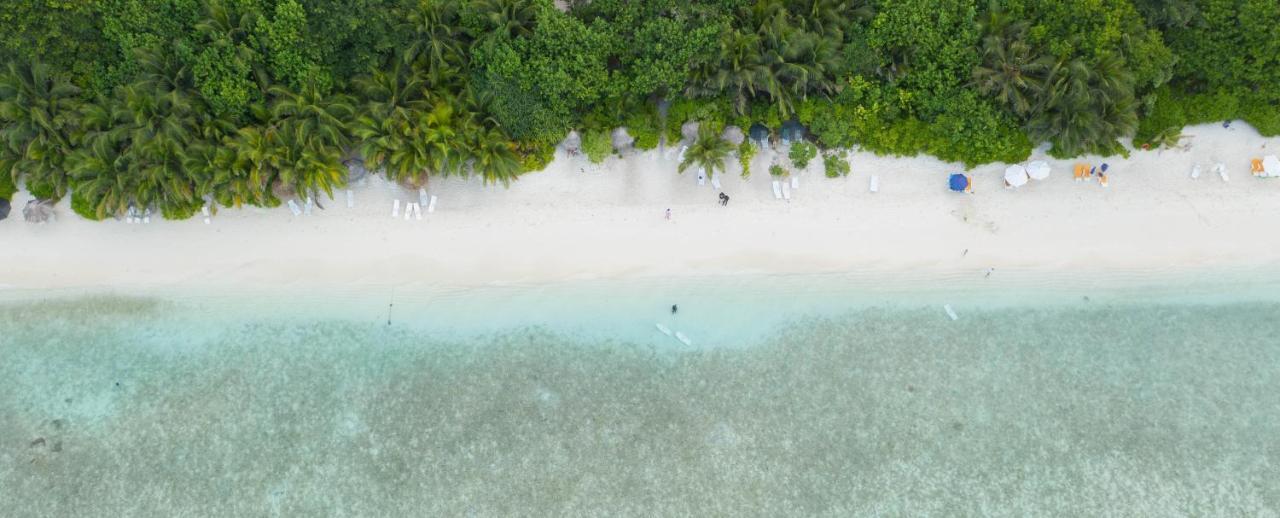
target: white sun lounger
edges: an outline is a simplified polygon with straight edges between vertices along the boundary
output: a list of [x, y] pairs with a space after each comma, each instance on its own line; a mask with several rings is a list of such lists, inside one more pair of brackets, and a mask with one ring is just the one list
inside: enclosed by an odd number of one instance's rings
[[126, 216], [126, 224], [134, 224], [135, 222], [136, 209], [131, 206], [127, 209]]
[[144, 224], [148, 224], [150, 223], [151, 215], [151, 211], [150, 209], [146, 209], [143, 214], [143, 222]]
[[782, 190], [783, 198], [788, 201], [791, 199], [791, 193], [790, 184], [784, 182], [782, 185]]
[[879, 180], [877, 175], [873, 175], [870, 177], [869, 188], [870, 193], [877, 193], [879, 185]]
[[704, 171], [700, 170], [697, 176], [697, 184], [700, 186], [704, 186], [706, 181], [706, 177]]
[[1218, 174], [1224, 182], [1230, 181], [1224, 164], [1220, 163], [1214, 165], [1214, 169]]
[[711, 183], [715, 190], [722, 190], [721, 183], [719, 179], [719, 175], [713, 174], [711, 177]]
[[781, 181], [775, 180], [772, 183], [772, 188], [775, 199], [780, 200], [782, 199]]
[[1192, 169], [1190, 176], [1190, 178], [1194, 179], [1198, 179], [1201, 173], [1201, 168], [1199, 164], [1195, 164]]
[[792, 189], [794, 189], [798, 190], [799, 188], [799, 180], [798, 176], [793, 176], [790, 180], [790, 184]]
[[355, 203], [354, 198], [354, 194], [352, 190], [348, 189], [346, 192], [346, 200], [348, 208], [353, 208]]
[[420, 206], [425, 206], [429, 204], [429, 197], [426, 193], [425, 188], [419, 188], [419, 198], [418, 202]]
[[397, 199], [393, 201], [393, 206], [391, 216], [393, 218], [399, 217], [400, 207], [400, 200]]
[[421, 204], [415, 203], [415, 216], [417, 220], [421, 221], [423, 218], [423, 209]]
[[211, 224], [211, 216], [210, 209], [208, 204], [202, 206], [201, 210], [203, 217], [203, 221], [206, 225]]
[[429, 202], [427, 206], [427, 213], [433, 213], [436, 207], [437, 199], [437, 195], [431, 195], [429, 198]]
[[312, 209], [314, 205], [314, 201], [312, 197], [309, 196], [306, 201], [304, 208], [304, 214], [308, 216], [312, 214]]
[[414, 207], [416, 204], [412, 202], [406, 203], [404, 214], [404, 220], [407, 221], [411, 219], [414, 211]]
[[294, 217], [301, 216], [302, 212], [300, 208], [294, 199], [290, 199], [287, 204]]

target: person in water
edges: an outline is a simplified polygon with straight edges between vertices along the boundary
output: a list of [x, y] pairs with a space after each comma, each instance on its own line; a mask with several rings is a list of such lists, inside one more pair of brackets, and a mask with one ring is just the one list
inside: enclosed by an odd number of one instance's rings
[[678, 305], [673, 304], [671, 308], [671, 312], [672, 314], [676, 314], [678, 310]]

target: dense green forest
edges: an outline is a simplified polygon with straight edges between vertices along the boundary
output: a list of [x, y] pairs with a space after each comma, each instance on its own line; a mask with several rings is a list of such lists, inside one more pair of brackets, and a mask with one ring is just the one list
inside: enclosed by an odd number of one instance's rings
[[1026, 159], [1034, 142], [1051, 142], [1055, 156], [1123, 153], [1118, 138], [1156, 146], [1174, 141], [1185, 124], [1242, 118], [1269, 136], [1280, 132], [1280, 3], [1275, 0], [756, 0], [599, 0], [570, 2], [566, 13], [547, 0], [6, 0], [0, 15], [0, 135], [0, 196], [8, 196], [20, 180], [39, 198], [71, 197], [76, 212], [96, 219], [121, 215], [130, 205], [156, 207], [168, 218], [188, 218], [209, 199], [222, 206], [275, 205], [297, 193], [330, 193], [346, 181], [345, 159], [359, 157], [397, 182], [421, 186], [430, 177], [475, 174], [500, 185], [543, 167], [568, 131], [576, 128], [593, 160], [610, 153], [608, 131], [623, 125], [642, 150], [681, 138], [681, 124], [692, 119], [703, 125], [695, 159], [708, 164], [755, 153], [748, 142], [737, 148], [712, 142], [725, 125], [778, 127], [796, 119], [820, 148], [852, 147], [890, 154], [927, 153], [969, 165]]

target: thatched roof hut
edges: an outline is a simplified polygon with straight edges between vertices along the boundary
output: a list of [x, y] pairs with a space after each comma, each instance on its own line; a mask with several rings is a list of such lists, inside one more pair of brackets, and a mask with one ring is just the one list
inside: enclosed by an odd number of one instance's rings
[[53, 202], [46, 200], [29, 200], [23, 210], [23, 216], [25, 221], [29, 223], [43, 223], [55, 220], [55, 214], [53, 210]]
[[686, 121], [681, 128], [682, 142], [686, 145], [691, 145], [697, 139], [700, 126], [700, 123], [696, 121]]
[[760, 123], [755, 123], [749, 128], [750, 138], [758, 145], [762, 147], [766, 145], [769, 137], [770, 132], [767, 127]]
[[11, 209], [11, 203], [8, 199], [0, 198], [0, 220], [6, 219], [10, 213]]
[[741, 145], [745, 138], [745, 136], [741, 128], [731, 125], [726, 127], [721, 136], [722, 139], [727, 141], [735, 146]]
[[572, 154], [576, 154], [581, 150], [582, 142], [581, 135], [575, 130], [571, 130], [561, 144], [567, 153]]
[[635, 139], [628, 134], [626, 127], [619, 127], [614, 129], [611, 136], [614, 150], [620, 153], [629, 150], [634, 143]]

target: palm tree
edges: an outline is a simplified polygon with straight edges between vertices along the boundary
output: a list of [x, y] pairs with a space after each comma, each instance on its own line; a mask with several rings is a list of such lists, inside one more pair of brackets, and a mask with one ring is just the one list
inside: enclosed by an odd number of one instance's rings
[[355, 112], [349, 96], [338, 94], [327, 94], [321, 91], [314, 81], [308, 81], [297, 93], [280, 85], [271, 86], [270, 92], [273, 97], [271, 112], [273, 119], [287, 131], [295, 133], [294, 137], [303, 141], [315, 140], [322, 145], [341, 148], [348, 145], [347, 124]]
[[369, 76], [357, 79], [356, 86], [367, 100], [352, 125], [352, 134], [356, 137], [361, 155], [370, 169], [382, 169], [391, 180], [418, 184], [425, 181], [425, 172], [431, 164], [425, 144], [415, 132], [417, 122], [431, 106], [426, 85], [425, 73], [397, 63], [388, 71], [375, 71]]
[[1027, 128], [1033, 138], [1053, 141], [1053, 152], [1060, 156], [1074, 156], [1085, 152], [1112, 153], [1119, 147], [1116, 139], [1133, 134], [1137, 126], [1137, 104], [1133, 92], [1134, 77], [1118, 56], [1107, 55], [1091, 66], [1080, 59], [1058, 63], [1049, 75], [1041, 108], [1037, 110], [1038, 114], [1029, 121]]
[[104, 219], [108, 217], [120, 217], [126, 215], [129, 206], [134, 203], [137, 186], [132, 180], [127, 156], [121, 153], [119, 142], [108, 133], [99, 133], [89, 140], [86, 146], [78, 148], [67, 157], [69, 172], [75, 184], [73, 199], [83, 200], [93, 212], [96, 219]]
[[472, 170], [480, 174], [485, 183], [500, 183], [508, 187], [511, 181], [517, 179], [522, 170], [520, 161], [515, 151], [515, 145], [500, 131], [494, 128], [483, 130], [472, 131], [468, 137], [468, 153], [471, 159]]
[[979, 28], [985, 34], [982, 40], [982, 62], [974, 68], [972, 75], [973, 83], [979, 92], [992, 97], [1016, 115], [1025, 119], [1031, 117], [1045, 91], [1047, 77], [1053, 68], [1054, 61], [1051, 56], [1038, 54], [1033, 46], [1024, 38], [1030, 25], [1027, 20], [1014, 20], [998, 3], [992, 2], [988, 10], [978, 21]]
[[47, 197], [58, 198], [65, 194], [67, 186], [67, 175], [62, 161], [71, 148], [72, 129], [76, 127], [80, 90], [65, 79], [54, 77], [49, 67], [39, 62], [23, 63], [10, 62], [6, 72], [0, 75], [0, 172], [11, 175], [15, 183], [25, 178], [28, 188]]
[[458, 2], [450, 0], [424, 2], [411, 9], [407, 16], [412, 32], [409, 42], [402, 51], [401, 56], [402, 62], [424, 70], [433, 83], [439, 83], [451, 77], [460, 77], [450, 73], [463, 67], [466, 55], [461, 44], [462, 35], [458, 29]]
[[532, 36], [538, 13], [537, 3], [532, 0], [475, 0], [468, 3], [468, 9], [483, 21], [483, 30], [471, 36], [478, 41], [486, 38], [503, 36], [512, 38]]
[[691, 165], [704, 169], [709, 175], [713, 175], [717, 170], [722, 172], [726, 170], [725, 159], [734, 148], [731, 143], [721, 138], [718, 132], [711, 128], [711, 125], [705, 123], [700, 125], [698, 137], [685, 153], [684, 158], [678, 167], [678, 172], [682, 173]]

